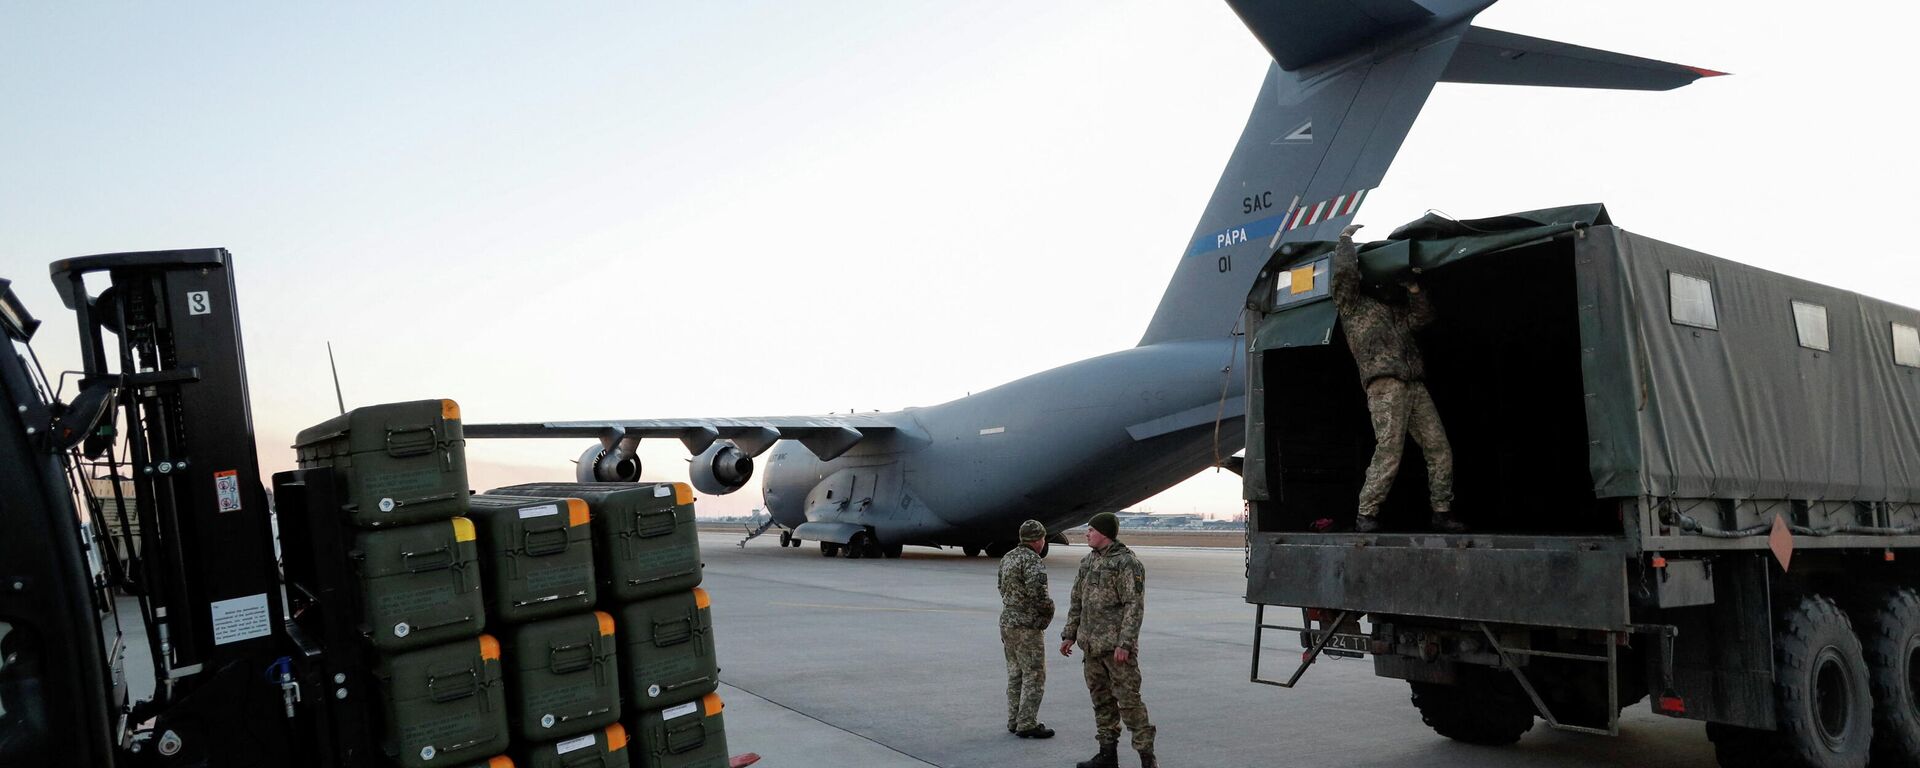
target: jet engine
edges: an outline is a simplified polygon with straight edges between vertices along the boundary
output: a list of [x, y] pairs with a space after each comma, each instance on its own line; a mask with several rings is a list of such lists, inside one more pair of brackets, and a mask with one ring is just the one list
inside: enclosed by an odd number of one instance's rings
[[700, 492], [712, 494], [728, 494], [740, 489], [753, 475], [754, 465], [753, 459], [730, 441], [721, 440], [715, 442], [699, 455], [691, 459], [690, 474], [691, 483]]
[[576, 480], [583, 483], [592, 482], [638, 482], [641, 472], [641, 462], [630, 447], [620, 443], [609, 449], [599, 443], [594, 443], [582, 453], [576, 467]]

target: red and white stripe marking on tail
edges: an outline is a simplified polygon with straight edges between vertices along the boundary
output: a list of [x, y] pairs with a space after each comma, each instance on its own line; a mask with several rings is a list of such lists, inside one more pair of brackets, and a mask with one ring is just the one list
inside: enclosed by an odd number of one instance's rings
[[1283, 230], [1290, 231], [1304, 226], [1308, 226], [1355, 213], [1370, 190], [1361, 190], [1297, 209]]

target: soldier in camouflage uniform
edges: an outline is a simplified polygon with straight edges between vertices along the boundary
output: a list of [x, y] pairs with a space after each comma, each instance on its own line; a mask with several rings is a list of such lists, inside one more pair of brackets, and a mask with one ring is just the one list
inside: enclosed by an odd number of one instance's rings
[[1363, 290], [1357, 249], [1351, 237], [1360, 227], [1354, 224], [1342, 232], [1332, 260], [1332, 293], [1345, 336], [1365, 388], [1376, 444], [1359, 498], [1356, 531], [1369, 532], [1379, 529], [1378, 514], [1396, 478], [1407, 438], [1411, 436], [1420, 446], [1426, 459], [1433, 528], [1455, 534], [1467, 529], [1452, 516], [1453, 488], [1453, 458], [1445, 430], [1424, 381], [1424, 361], [1412, 334], [1433, 322], [1431, 303], [1418, 284], [1404, 282], [1405, 302], [1390, 302]]
[[1045, 680], [1044, 631], [1054, 615], [1055, 607], [1048, 591], [1048, 578], [1039, 553], [1046, 545], [1046, 529], [1037, 520], [1025, 520], [1019, 528], [1020, 545], [1003, 556], [998, 573], [998, 587], [1004, 605], [999, 620], [1007, 668], [1008, 730], [1023, 738], [1051, 738], [1055, 732], [1037, 720], [1037, 711], [1043, 697]]
[[1100, 513], [1089, 522], [1088, 543], [1093, 550], [1082, 559], [1075, 582], [1060, 652], [1070, 657], [1076, 643], [1087, 653], [1082, 666], [1095, 714], [1099, 752], [1076, 768], [1118, 768], [1117, 743], [1123, 722], [1132, 735], [1132, 745], [1140, 756], [1142, 768], [1158, 768], [1153, 748], [1156, 731], [1140, 698], [1141, 677], [1137, 657], [1137, 643], [1144, 610], [1144, 568], [1128, 547], [1117, 541], [1117, 519], [1110, 513]]

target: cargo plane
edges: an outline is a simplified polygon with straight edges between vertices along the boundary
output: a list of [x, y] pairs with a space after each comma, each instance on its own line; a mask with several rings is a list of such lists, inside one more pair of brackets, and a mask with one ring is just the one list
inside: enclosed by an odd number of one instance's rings
[[1285, 243], [1333, 239], [1378, 186], [1436, 82], [1665, 91], [1720, 73], [1478, 27], [1471, 22], [1492, 0], [1227, 0], [1272, 59], [1246, 125], [1138, 346], [1057, 367], [946, 403], [885, 413], [751, 418], [640, 419], [468, 425], [473, 438], [592, 438], [576, 467], [580, 481], [636, 481], [641, 473], [635, 446], [642, 439], [679, 439], [691, 453], [691, 481], [702, 493], [734, 493], [752, 478], [757, 458], [765, 456], [764, 503], [785, 544], [817, 541], [824, 556], [897, 557], [905, 545], [959, 547], [969, 555], [1007, 551], [1022, 519], [1040, 519], [1054, 536], [1100, 512], [1121, 510], [1233, 456], [1244, 444], [1244, 348], [1236, 328], [1246, 298], [1271, 254]]

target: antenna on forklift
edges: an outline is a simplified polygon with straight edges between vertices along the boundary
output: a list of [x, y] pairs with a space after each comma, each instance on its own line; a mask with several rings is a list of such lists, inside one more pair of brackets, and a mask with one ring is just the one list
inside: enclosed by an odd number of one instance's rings
[[329, 358], [329, 363], [333, 378], [333, 381], [336, 393], [336, 399], [340, 414], [345, 414], [344, 401], [340, 385], [337, 368], [334, 358], [333, 352], [330, 341], [327, 341], [327, 347]]

